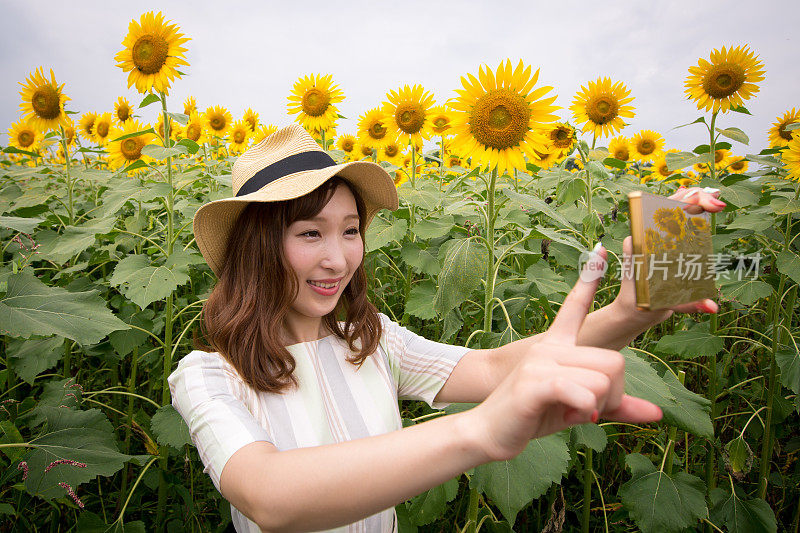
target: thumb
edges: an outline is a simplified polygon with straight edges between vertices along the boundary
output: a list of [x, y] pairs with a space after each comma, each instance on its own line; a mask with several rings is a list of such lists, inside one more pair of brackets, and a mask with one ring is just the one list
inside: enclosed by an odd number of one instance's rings
[[598, 286], [607, 268], [606, 251], [599, 242], [591, 252], [585, 252], [581, 254], [581, 260], [583, 264], [579, 278], [575, 285], [565, 299], [548, 331], [567, 342], [574, 344], [583, 322], [591, 307]]

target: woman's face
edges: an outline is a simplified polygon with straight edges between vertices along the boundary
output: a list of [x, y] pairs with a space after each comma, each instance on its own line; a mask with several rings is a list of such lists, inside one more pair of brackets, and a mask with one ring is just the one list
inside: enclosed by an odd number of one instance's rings
[[291, 307], [288, 318], [306, 332], [312, 334], [301, 324], [306, 323], [311, 327], [335, 308], [341, 294], [362, 262], [364, 251], [359, 228], [359, 218], [354, 196], [347, 186], [339, 185], [327, 205], [312, 219], [294, 221], [284, 233], [284, 250], [287, 260], [297, 279], [299, 287], [298, 294]]

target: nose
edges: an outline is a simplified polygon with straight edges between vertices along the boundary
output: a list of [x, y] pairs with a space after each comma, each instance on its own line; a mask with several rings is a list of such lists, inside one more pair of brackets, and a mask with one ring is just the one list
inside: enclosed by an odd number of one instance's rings
[[334, 237], [326, 240], [320, 264], [322, 267], [337, 274], [341, 274], [346, 270], [347, 264], [346, 246], [342, 239]]

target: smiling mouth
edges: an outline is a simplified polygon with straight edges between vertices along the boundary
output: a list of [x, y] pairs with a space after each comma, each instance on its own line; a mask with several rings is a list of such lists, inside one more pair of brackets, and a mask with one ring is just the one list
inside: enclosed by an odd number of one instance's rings
[[333, 287], [338, 287], [340, 281], [338, 281], [334, 283], [324, 283], [308, 280], [307, 282], [312, 285], [318, 287], [326, 289], [335, 288]]

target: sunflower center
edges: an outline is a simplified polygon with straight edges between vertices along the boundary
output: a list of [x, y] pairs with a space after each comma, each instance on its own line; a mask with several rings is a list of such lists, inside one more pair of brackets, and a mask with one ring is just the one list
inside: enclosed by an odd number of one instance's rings
[[617, 117], [619, 110], [619, 103], [615, 97], [604, 94], [595, 96], [588, 101], [586, 105], [586, 112], [591, 121], [596, 124], [605, 124], [611, 121]]
[[720, 150], [716, 150], [715, 153], [715, 163], [718, 164], [722, 161], [724, 157], [724, 153]]
[[245, 138], [245, 134], [242, 130], [238, 130], [234, 132], [233, 138], [235, 143], [240, 144], [244, 142]]
[[130, 138], [122, 141], [120, 145], [120, 150], [123, 156], [126, 160], [133, 161], [137, 160], [141, 157], [141, 153], [143, 146], [136, 138]]
[[398, 153], [398, 147], [395, 145], [390, 145], [385, 148], [385, 153], [387, 157], [393, 157], [397, 155]]
[[367, 146], [362, 146], [361, 149], [362, 155], [365, 156], [371, 156], [372, 154], [372, 148]]
[[256, 120], [254, 117], [246, 117], [245, 120], [249, 126], [251, 130], [253, 130], [254, 131], [257, 125]]
[[369, 127], [368, 132], [371, 138], [376, 139], [382, 139], [386, 134], [386, 129], [380, 121], [376, 121]]
[[489, 91], [477, 99], [470, 114], [469, 124], [470, 132], [478, 142], [485, 146], [501, 150], [517, 146], [522, 142], [529, 129], [529, 123], [531, 112], [529, 107], [523, 96], [511, 90], [503, 88]]
[[425, 115], [424, 110], [420, 104], [415, 102], [402, 102], [397, 107], [395, 114], [395, 119], [399, 128], [404, 132], [408, 134], [415, 134], [421, 129], [424, 123]]
[[643, 139], [638, 143], [637, 149], [641, 155], [648, 155], [652, 153], [655, 149], [655, 143], [651, 140], [647, 139]]
[[351, 139], [347, 139], [343, 141], [342, 146], [343, 150], [346, 152], [351, 152], [354, 147], [354, 143]]
[[117, 116], [120, 121], [123, 122], [127, 121], [130, 116], [130, 110], [128, 106], [121, 106], [117, 111]]
[[658, 171], [662, 176], [666, 177], [672, 174], [672, 173], [668, 168], [666, 164], [667, 163], [663, 163], [658, 166]]
[[745, 71], [740, 65], [733, 63], [725, 63], [712, 66], [703, 80], [703, 88], [705, 92], [713, 98], [718, 99], [725, 98], [733, 94], [742, 86], [746, 79]]
[[312, 87], [305, 92], [302, 99], [302, 104], [303, 112], [309, 116], [316, 117], [324, 114], [328, 107], [330, 102], [330, 95], [326, 92], [321, 91], [315, 87]]
[[104, 137], [108, 136], [109, 130], [109, 124], [106, 122], [101, 122], [97, 124], [96, 129], [97, 135], [104, 138]]
[[556, 148], [569, 148], [571, 144], [572, 138], [571, 132], [567, 128], [559, 127], [551, 132], [551, 140]]
[[31, 101], [33, 109], [38, 116], [43, 119], [50, 120], [57, 118], [60, 114], [59, 97], [58, 93], [55, 88], [50, 85], [42, 85], [34, 91]]
[[168, 56], [168, 42], [162, 37], [157, 35], [147, 34], [142, 36], [137, 40], [132, 49], [132, 60], [137, 69], [144, 74], [152, 75], [158, 73], [164, 65]]
[[619, 160], [623, 161], [627, 161], [630, 156], [628, 148], [624, 146], [618, 147], [614, 150], [614, 157]]
[[202, 131], [201, 126], [195, 123], [191, 123], [193, 124], [189, 124], [186, 130], [186, 137], [193, 141], [197, 141], [200, 137]]
[[730, 168], [736, 171], [738, 171], [743, 170], [745, 163], [746, 162], [742, 159], [741, 159], [734, 162], [730, 165]]
[[441, 129], [448, 125], [448, 121], [446, 118], [442, 117], [438, 117], [433, 121], [436, 127]]
[[786, 129], [787, 128], [785, 127], [792, 123], [786, 123], [780, 124], [779, 132], [779, 136], [783, 139], [789, 141], [793, 140], [792, 139], [792, 132]]
[[216, 131], [220, 131], [223, 130], [226, 124], [225, 117], [220, 114], [215, 113], [210, 116], [209, 122], [210, 126]]
[[26, 148], [32, 145], [34, 141], [34, 136], [32, 132], [26, 130], [19, 133], [17, 137], [17, 141], [21, 147]]

